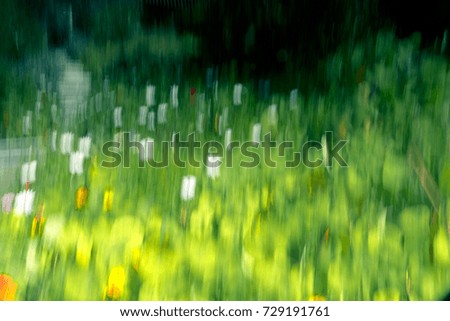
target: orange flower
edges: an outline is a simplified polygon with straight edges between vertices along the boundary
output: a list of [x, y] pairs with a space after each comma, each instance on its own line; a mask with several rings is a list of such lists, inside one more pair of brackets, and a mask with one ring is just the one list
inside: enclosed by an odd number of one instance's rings
[[17, 284], [11, 277], [5, 274], [0, 274], [0, 301], [13, 301], [15, 298], [16, 293], [18, 285]]
[[78, 210], [80, 210], [85, 207], [85, 206], [87, 202], [88, 190], [85, 186], [82, 186], [77, 189], [76, 193], [75, 208]]

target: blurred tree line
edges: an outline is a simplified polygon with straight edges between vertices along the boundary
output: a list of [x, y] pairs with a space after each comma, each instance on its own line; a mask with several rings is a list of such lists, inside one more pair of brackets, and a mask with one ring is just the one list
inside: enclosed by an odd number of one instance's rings
[[192, 5], [179, 8], [164, 4], [159, 1], [143, 0], [142, 21], [143, 25], [148, 27], [164, 17], [180, 31], [192, 31], [201, 37], [201, 59], [208, 64], [220, 64], [235, 59], [241, 72], [245, 65], [262, 75], [292, 67], [288, 62], [294, 62], [303, 66], [313, 65], [317, 59], [324, 56], [345, 40], [363, 36], [376, 26], [377, 5], [376, 0], [320, 0], [316, 1], [304, 0], [269, 0], [253, 1], [231, 0], [204, 0], [192, 1]]
[[[395, 26], [402, 37], [418, 30], [424, 33], [425, 44], [431, 42], [449, 26], [450, 2], [432, 0], [424, 4], [409, 3], [404, 0], [395, 1], [381, 0], [226, 0], [3, 0], [0, 5], [0, 30], [2, 37], [0, 44], [0, 65], [6, 70], [11, 62], [18, 62], [29, 54], [40, 51], [48, 46], [79, 45], [91, 41], [99, 45], [111, 42], [123, 43], [135, 35], [137, 28], [146, 29], [161, 25], [173, 27], [181, 34], [190, 32], [199, 37], [200, 53], [196, 63], [202, 66], [227, 63], [235, 59], [239, 71], [256, 76], [261, 76], [293, 68], [314, 68], [317, 61], [331, 52], [341, 43], [355, 41], [368, 36], [373, 31], [386, 26]], [[70, 34], [76, 38], [70, 40]], [[0, 81], [4, 80], [5, 72]]]

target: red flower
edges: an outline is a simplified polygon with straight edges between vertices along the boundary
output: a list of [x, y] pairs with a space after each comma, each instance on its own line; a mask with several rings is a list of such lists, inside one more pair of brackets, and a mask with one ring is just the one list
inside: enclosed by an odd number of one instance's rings
[[196, 89], [195, 87], [191, 87], [190, 90], [190, 103], [193, 104], [195, 103], [195, 97]]

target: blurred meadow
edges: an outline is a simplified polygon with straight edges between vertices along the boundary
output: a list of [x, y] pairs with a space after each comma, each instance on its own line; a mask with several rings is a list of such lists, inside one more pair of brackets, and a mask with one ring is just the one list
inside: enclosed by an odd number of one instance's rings
[[[263, 1], [261, 5], [248, 1], [126, 1], [4, 0], [0, 6], [0, 111], [0, 198], [0, 300], [440, 300], [450, 291], [450, 137], [450, 78], [447, 31], [435, 35], [429, 30], [414, 32], [396, 25], [395, 14], [387, 17], [385, 1]], [[175, 132], [184, 140], [192, 132], [200, 142], [252, 141], [270, 133], [277, 144], [292, 140], [294, 148], [284, 155], [273, 155], [275, 168], [262, 162], [250, 169], [238, 165], [247, 158], [236, 149], [231, 152], [234, 167], [175, 166], [173, 149], [168, 150], [168, 167], [138, 166], [140, 155], [133, 150], [128, 169], [122, 163], [113, 169], [101, 165], [110, 158], [103, 151], [104, 143], [121, 140], [126, 132], [136, 141], [154, 140], [151, 159], [162, 159], [161, 141], [172, 141]], [[326, 147], [311, 156], [324, 160], [334, 142], [323, 140], [331, 130], [335, 141], [348, 141], [340, 153], [347, 165], [286, 168], [285, 162], [308, 141], [322, 142]], [[262, 147], [252, 149], [263, 160]], [[199, 152], [194, 156], [200, 161], [205, 155]]]

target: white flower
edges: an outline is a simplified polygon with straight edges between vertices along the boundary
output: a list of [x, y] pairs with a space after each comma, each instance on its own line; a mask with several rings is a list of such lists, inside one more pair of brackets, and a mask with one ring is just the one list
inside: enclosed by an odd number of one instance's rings
[[296, 89], [292, 90], [291, 89], [290, 96], [290, 103], [289, 101], [290, 110], [294, 110], [298, 108], [297, 102], [298, 94], [298, 90]]
[[42, 108], [42, 92], [39, 90], [38, 89], [37, 97], [35, 105], [35, 113], [36, 117], [38, 117], [40, 116], [40, 112]]
[[273, 104], [269, 106], [268, 110], [268, 114], [270, 125], [274, 126], [275, 125], [276, 125], [278, 120], [277, 111], [277, 106], [274, 104]]
[[21, 178], [21, 184], [24, 185], [28, 182], [33, 183], [31, 182], [35, 182], [36, 178], [35, 173], [36, 173], [36, 169], [37, 161], [35, 160], [30, 162], [29, 162], [22, 165]]
[[58, 109], [56, 104], [52, 104], [51, 109], [51, 116], [53, 123], [57, 123], [57, 115]]
[[196, 177], [194, 176], [184, 176], [182, 180], [181, 198], [186, 201], [193, 199], [195, 197]]
[[148, 113], [147, 125], [147, 129], [150, 131], [155, 131], [155, 114], [153, 111]]
[[218, 95], [219, 89], [218, 91], [219, 86], [219, 82], [218, 81], [214, 81], [213, 84], [213, 90], [214, 100], [217, 101], [218, 101]]
[[144, 151], [143, 153], [139, 155], [141, 160], [143, 160], [147, 161], [153, 159], [154, 141], [154, 139], [150, 138], [146, 138], [142, 140], [141, 139], [140, 144], [144, 147]]
[[104, 80], [103, 85], [103, 89], [104, 93], [108, 93], [109, 91], [109, 86], [110, 82], [108, 78], [106, 77]]
[[37, 101], [36, 104], [35, 109], [35, 113], [38, 117], [39, 116], [41, 109], [42, 105], [41, 107], [41, 101]]
[[220, 172], [221, 158], [217, 156], [213, 156], [209, 155], [207, 159], [207, 165], [206, 163], [207, 169], [207, 174], [210, 178], [214, 179], [220, 176]]
[[255, 261], [254, 257], [250, 254], [249, 254], [244, 248], [242, 252], [241, 263], [241, 267], [243, 272], [245, 276], [250, 277], [252, 277], [254, 269]]
[[63, 133], [61, 139], [61, 153], [65, 155], [65, 154], [69, 154], [72, 152], [73, 148], [73, 146], [74, 134], [70, 132], [65, 132], [67, 133]]
[[8, 194], [4, 194], [2, 198], [2, 210], [4, 213], [8, 213], [11, 212], [12, 207], [15, 195], [13, 194], [15, 193], [6, 193]]
[[82, 153], [85, 158], [88, 158], [90, 153], [91, 141], [92, 141], [91, 137], [87, 136], [79, 138], [79, 142], [78, 151]]
[[[40, 85], [41, 89], [45, 94], [46, 90], [46, 78], [45, 73], [41, 73], [40, 76]], [[38, 90], [38, 98], [40, 95], [40, 90]]]
[[146, 105], [151, 107], [151, 106], [155, 105], [155, 86], [149, 85], [146, 88]]
[[223, 117], [223, 128], [229, 127], [228, 126], [228, 121], [229, 109], [227, 108], [226, 107], [223, 111], [222, 115]]
[[87, 119], [87, 103], [86, 101], [79, 104], [78, 103], [77, 110], [77, 118], [80, 119]]
[[114, 110], [114, 127], [117, 128], [121, 128], [122, 126], [122, 107], [116, 107]]
[[259, 123], [257, 123], [253, 125], [252, 134], [252, 141], [255, 143], [260, 143], [261, 141], [261, 124]]
[[223, 132], [223, 116], [221, 115], [219, 116], [218, 127], [218, 134], [221, 136]]
[[78, 152], [71, 153], [70, 156], [70, 161], [69, 168], [70, 172], [72, 175], [76, 174], [80, 175], [83, 174], [83, 164], [84, 156], [82, 152], [76, 151]]
[[171, 103], [174, 108], [177, 108], [178, 106], [178, 85], [174, 85], [171, 87], [171, 91], [170, 95], [171, 99]]
[[33, 208], [33, 204], [35, 196], [35, 192], [34, 191], [30, 189], [30, 190], [20, 192], [16, 195], [14, 205], [14, 213], [17, 215], [30, 215], [32, 212]]
[[139, 110], [139, 114], [138, 123], [140, 126], [145, 126], [147, 121], [148, 106], [140, 106]]
[[25, 269], [27, 273], [32, 274], [37, 273], [39, 269], [39, 263], [37, 257], [37, 244], [34, 242], [29, 242], [29, 247], [27, 251], [25, 266]]
[[59, 216], [54, 216], [46, 222], [44, 231], [43, 232], [43, 238], [45, 239], [46, 243], [53, 244], [57, 241], [64, 227], [64, 220]]
[[51, 147], [53, 151], [56, 151], [57, 149], [57, 132], [55, 129], [52, 133], [51, 140]]
[[322, 149], [323, 161], [325, 166], [328, 171], [330, 170], [330, 166], [328, 166], [329, 160], [328, 146], [327, 143], [326, 137], [325, 133], [322, 137], [321, 142]]
[[204, 131], [204, 115], [203, 113], [199, 113], [197, 117], [196, 128], [197, 132], [199, 133], [203, 133]]
[[31, 111], [27, 111], [27, 113], [23, 118], [23, 134], [28, 135], [32, 134], [31, 133], [32, 127], [32, 113]]
[[118, 150], [119, 151], [123, 151], [124, 143], [124, 134], [123, 132], [119, 132], [115, 134], [114, 135], [113, 141], [119, 143]]
[[206, 98], [205, 93], [198, 93], [197, 100], [197, 110], [204, 113], [206, 109]]
[[158, 124], [161, 124], [166, 123], [167, 119], [166, 120], [167, 108], [167, 103], [161, 103], [163, 104], [159, 104], [158, 109], [158, 113], [157, 117], [158, 121]]
[[131, 142], [139, 142], [141, 139], [141, 135], [135, 131], [133, 130], [132, 130], [129, 137], [130, 137], [129, 140]]
[[232, 129], [228, 128], [225, 132], [225, 142], [224, 140], [225, 149], [228, 149], [230, 143], [232, 138]]
[[241, 105], [242, 103], [241, 99], [242, 93], [242, 84], [238, 83], [239, 84], [235, 84], [233, 94], [233, 101], [234, 105]]
[[100, 112], [102, 109], [102, 102], [103, 98], [102, 97], [102, 93], [100, 92], [96, 94], [95, 99], [95, 108], [96, 112]]

